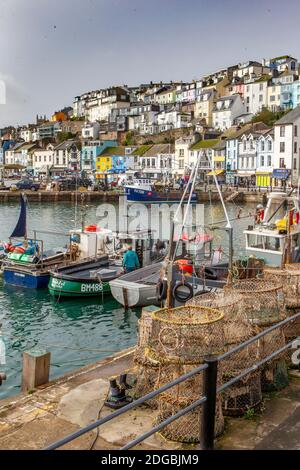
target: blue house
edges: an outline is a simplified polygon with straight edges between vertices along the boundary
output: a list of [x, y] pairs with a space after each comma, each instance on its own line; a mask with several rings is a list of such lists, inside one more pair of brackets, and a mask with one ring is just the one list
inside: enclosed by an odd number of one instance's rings
[[102, 141], [96, 140], [98, 141], [88, 141], [84, 142], [82, 147], [81, 154], [81, 170], [86, 170], [84, 171], [92, 172], [96, 170], [96, 160], [98, 156], [105, 152], [109, 148], [117, 146], [117, 142], [113, 140], [108, 140]]
[[3, 165], [5, 162], [5, 154], [8, 149], [16, 143], [12, 140], [7, 139], [9, 140], [4, 140], [2, 141], [2, 145], [0, 148], [0, 165]]

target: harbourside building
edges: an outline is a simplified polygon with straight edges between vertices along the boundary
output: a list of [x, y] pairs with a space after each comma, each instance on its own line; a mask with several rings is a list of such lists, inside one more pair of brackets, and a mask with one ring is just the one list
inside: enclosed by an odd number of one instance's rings
[[285, 115], [275, 123], [274, 132], [274, 172], [276, 172], [277, 177], [285, 181], [291, 180], [293, 183], [297, 184], [300, 173], [300, 105]]

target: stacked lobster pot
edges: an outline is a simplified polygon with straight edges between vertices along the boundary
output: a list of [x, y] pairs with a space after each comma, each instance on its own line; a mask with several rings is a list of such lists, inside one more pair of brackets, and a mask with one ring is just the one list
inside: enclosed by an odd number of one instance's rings
[[[250, 324], [257, 327], [258, 331], [262, 331], [272, 326], [286, 318], [285, 298], [282, 284], [276, 281], [261, 279], [247, 279], [243, 280], [238, 280], [224, 287], [224, 291], [225, 295], [230, 297], [238, 293], [241, 297], [240, 305], [247, 319]], [[280, 390], [288, 384], [287, 368], [284, 355], [280, 354], [262, 367], [261, 378], [262, 391]], [[283, 328], [279, 327], [262, 337], [259, 341], [259, 355], [262, 360], [284, 346], [285, 344], [285, 337]]]
[[[242, 303], [242, 297], [238, 294], [234, 293], [230, 296], [226, 296], [225, 292], [218, 293], [208, 293], [194, 298], [187, 303], [190, 305], [197, 305], [221, 309], [224, 313], [224, 318], [223, 322], [225, 346], [223, 350], [228, 351], [251, 338], [258, 333], [258, 328], [250, 323], [241, 307]], [[224, 415], [238, 416], [242, 415], [249, 409], [255, 408], [259, 406], [262, 400], [261, 381], [259, 372], [248, 374], [241, 380], [237, 382], [224, 391], [222, 395], [222, 406]], [[222, 384], [224, 384], [232, 378], [237, 376], [254, 364], [259, 360], [259, 346], [257, 341], [247, 347], [231, 355], [222, 361], [220, 371]]]
[[[138, 323], [138, 340], [134, 358], [134, 362], [136, 369], [135, 397], [137, 398], [145, 395], [156, 389], [159, 375], [159, 363], [151, 358], [149, 352], [149, 344], [151, 336], [153, 320], [153, 315], [154, 311], [159, 309], [156, 307], [148, 307], [143, 309], [141, 317]], [[157, 403], [156, 399], [147, 400], [147, 405], [153, 408], [157, 407]]]
[[[149, 347], [146, 351], [147, 360], [157, 365], [158, 374], [156, 383], [156, 387], [161, 387], [204, 363], [204, 358], [208, 355], [218, 355], [223, 352], [224, 344], [223, 312], [217, 309], [194, 306], [186, 306], [173, 309], [163, 309], [152, 313], [152, 328]], [[201, 390], [203, 395], [203, 374], [202, 372], [158, 395], [158, 406], [157, 425], [193, 403], [201, 397]], [[175, 441], [189, 443], [199, 442], [201, 425], [202, 407], [200, 406], [162, 429], [161, 433], [165, 438]], [[223, 432], [224, 424], [222, 409], [221, 397], [217, 396], [215, 434], [219, 435]]]
[[[289, 316], [294, 314], [296, 309], [300, 307], [300, 263], [293, 263], [291, 264], [286, 264], [284, 269], [269, 267], [267, 266], [264, 270], [264, 278], [282, 283], [285, 297], [285, 301], [287, 309], [287, 315]], [[296, 319], [295, 321], [288, 323], [284, 330], [286, 338], [288, 342], [300, 336], [300, 319]]]

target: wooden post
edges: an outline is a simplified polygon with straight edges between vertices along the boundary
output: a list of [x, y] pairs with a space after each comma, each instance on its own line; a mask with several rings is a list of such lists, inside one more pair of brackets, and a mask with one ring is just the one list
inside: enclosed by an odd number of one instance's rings
[[46, 352], [45, 350], [40, 350], [39, 349], [28, 351], [23, 353], [23, 360], [22, 383], [22, 391], [27, 392], [36, 388], [49, 382], [50, 360], [51, 356], [50, 352]]

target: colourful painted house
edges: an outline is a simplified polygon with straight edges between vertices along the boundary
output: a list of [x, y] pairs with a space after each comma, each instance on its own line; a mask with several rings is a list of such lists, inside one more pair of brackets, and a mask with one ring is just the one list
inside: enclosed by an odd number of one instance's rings
[[83, 142], [81, 153], [81, 169], [87, 171], [97, 171], [97, 157], [98, 157], [107, 151], [107, 149], [117, 146], [117, 142], [113, 140], [109, 140], [101, 141], [98, 140], [94, 141], [89, 141]]
[[100, 179], [105, 177], [105, 175], [110, 175], [112, 179], [116, 178], [118, 174], [124, 173], [128, 169], [132, 163], [133, 157], [130, 156], [133, 149], [125, 147], [118, 146], [118, 147], [107, 148], [105, 152], [98, 156], [96, 160], [96, 178]]

